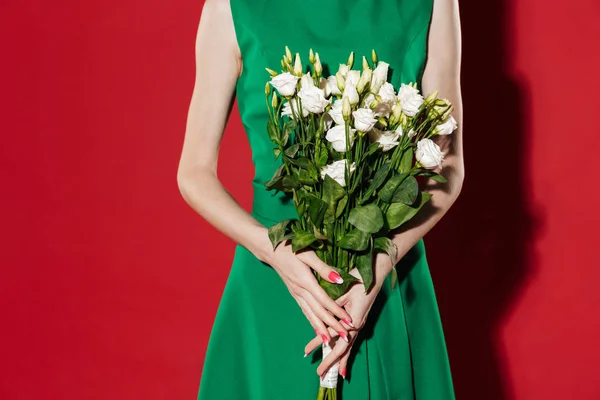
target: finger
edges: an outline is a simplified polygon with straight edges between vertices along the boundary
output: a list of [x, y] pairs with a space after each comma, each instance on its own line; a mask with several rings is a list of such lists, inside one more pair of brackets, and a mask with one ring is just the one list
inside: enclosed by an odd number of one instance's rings
[[349, 343], [341, 340], [337, 340], [333, 348], [330, 353], [320, 364], [317, 369], [317, 374], [320, 376], [328, 371], [331, 367], [333, 365], [338, 362], [341, 356], [349, 347]]
[[[303, 297], [307, 302], [314, 314], [325, 324], [333, 329], [341, 336], [344, 341], [348, 341], [348, 332], [337, 319], [324, 308], [311, 294], [307, 292]], [[324, 337], [323, 340], [326, 344], [331, 338], [327, 331], [327, 341]], [[331, 300], [327, 295], [324, 296]], [[320, 331], [321, 335], [325, 332]]]
[[[323, 341], [323, 337], [321, 336], [320, 332], [327, 332], [327, 328], [323, 322], [315, 315], [306, 301], [302, 297], [298, 297], [297, 301], [308, 320], [315, 331], [315, 333], [321, 342]], [[304, 357], [305, 357], [315, 349], [310, 350], [310, 351], [305, 348]]]
[[346, 379], [347, 369], [347, 365], [350, 354], [353, 347], [353, 342], [342, 355], [340, 358], [339, 367], [339, 374], [343, 377], [341, 378]]
[[[320, 285], [316, 281], [304, 288], [309, 291], [313, 298], [324, 308], [332, 313], [349, 326], [353, 326], [352, 318], [348, 312], [344, 308], [337, 304], [334, 300], [330, 298]], [[338, 322], [335, 324], [341, 328], [343, 326]], [[328, 325], [333, 327], [333, 325], [329, 324]], [[335, 330], [339, 332], [338, 328]]]
[[[305, 347], [305, 352], [306, 354], [310, 353], [320, 346], [322, 345], [323, 341], [321, 334], [317, 334], [313, 339], [309, 341]], [[331, 338], [333, 338], [339, 336], [337, 332], [334, 330], [328, 327], [328, 331]]]
[[331, 283], [339, 284], [343, 283], [343, 279], [338, 272], [319, 258], [314, 251], [305, 251], [297, 254], [297, 257], [311, 268], [317, 272], [323, 279]]

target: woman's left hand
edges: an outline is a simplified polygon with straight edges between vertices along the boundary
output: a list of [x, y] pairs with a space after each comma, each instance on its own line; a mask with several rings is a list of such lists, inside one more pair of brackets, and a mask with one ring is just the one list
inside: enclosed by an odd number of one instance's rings
[[[353, 327], [344, 325], [348, 328], [348, 340], [336, 340], [331, 352], [320, 364], [317, 369], [317, 375], [322, 376], [326, 371], [339, 360], [339, 374], [345, 379], [348, 359], [351, 352], [352, 346], [360, 330], [364, 325], [370, 310], [381, 288], [382, 283], [387, 275], [393, 269], [388, 256], [381, 253], [376, 256], [376, 267], [374, 283], [370, 291], [366, 294], [363, 283], [358, 283], [351, 286], [347, 292], [336, 300], [339, 305], [345, 308], [352, 318]], [[308, 343], [305, 348], [305, 354], [309, 354], [323, 343], [321, 336], [318, 335]], [[361, 278], [356, 268], [348, 272], [360, 280]], [[328, 328], [332, 338], [340, 336], [334, 329]]]

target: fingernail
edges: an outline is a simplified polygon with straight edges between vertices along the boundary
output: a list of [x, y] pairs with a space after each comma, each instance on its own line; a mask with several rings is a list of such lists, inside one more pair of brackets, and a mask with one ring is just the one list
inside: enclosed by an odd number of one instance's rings
[[340, 331], [341, 332], [338, 332], [340, 336], [344, 340], [347, 342], [348, 342], [348, 338], [346, 334], [344, 332]]
[[318, 336], [319, 335], [319, 331], [316, 329], [314, 330], [316, 335]]
[[340, 373], [343, 379], [345, 380], [346, 376], [346, 370], [347, 369], [343, 368]]
[[344, 282], [341, 276], [335, 271], [331, 271], [328, 276], [329, 279], [334, 282], [338, 284], [342, 284]]
[[307, 357], [309, 353], [304, 353], [304, 358], [306, 358]]
[[323, 342], [323, 343], [327, 344], [329, 343], [329, 339], [328, 338], [325, 334], [321, 334], [321, 335]]
[[353, 328], [354, 328], [354, 325], [346, 318], [344, 318], [341, 320], [349, 326]]
[[320, 375], [321, 380], [324, 378], [325, 374], [325, 372]]

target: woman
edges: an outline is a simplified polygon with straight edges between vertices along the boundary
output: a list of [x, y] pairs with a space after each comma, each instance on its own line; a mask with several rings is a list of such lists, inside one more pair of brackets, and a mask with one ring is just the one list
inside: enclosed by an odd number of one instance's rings
[[[206, 220], [239, 244], [211, 334], [198, 399], [312, 399], [318, 388], [318, 378], [337, 362], [343, 380], [338, 388], [344, 400], [387, 399], [454, 399], [453, 386], [440, 319], [422, 238], [453, 204], [460, 192], [464, 175], [461, 132], [462, 118], [460, 83], [460, 26], [457, 0], [305, 0], [296, 2], [280, 0], [206, 0], [196, 36], [196, 76], [177, 179], [183, 198]], [[270, 79], [264, 68], [278, 69], [285, 46], [307, 58], [310, 47], [318, 51], [325, 66], [334, 72], [353, 50], [359, 60], [376, 48], [380, 59], [390, 63], [390, 81], [397, 89], [401, 83], [417, 82], [423, 94], [436, 90], [454, 104], [459, 128], [454, 134], [435, 139], [445, 153], [444, 172], [448, 184], [429, 182], [425, 189], [434, 197], [409, 224], [392, 237], [398, 248], [398, 258], [393, 262], [386, 256], [376, 257], [375, 288], [367, 294], [356, 284], [340, 299], [332, 301], [316, 282], [313, 271], [333, 284], [341, 278], [311, 251], [294, 254], [287, 243], [273, 251], [266, 229], [280, 220], [297, 216], [293, 203], [281, 193], [274, 195], [263, 187], [278, 166], [266, 131], [267, 111], [264, 100], [264, 85]], [[218, 181], [216, 170], [219, 145], [235, 94], [252, 150], [255, 169], [253, 209], [251, 215], [241, 208]], [[310, 354], [324, 341], [336, 341], [331, 357], [321, 363], [318, 351], [303, 360], [299, 353]], [[394, 265], [398, 273], [398, 284], [392, 289], [389, 274]]]

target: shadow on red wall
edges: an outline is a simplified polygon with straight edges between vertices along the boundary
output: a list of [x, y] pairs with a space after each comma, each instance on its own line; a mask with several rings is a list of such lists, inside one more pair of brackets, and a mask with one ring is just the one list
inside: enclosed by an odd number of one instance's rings
[[498, 337], [502, 322], [519, 296], [520, 291], [531, 272], [528, 267], [530, 255], [528, 245], [535, 229], [535, 221], [528, 207], [527, 192], [528, 165], [526, 161], [529, 145], [527, 126], [528, 95], [525, 87], [507, 73], [511, 56], [510, 27], [504, 18], [508, 4], [501, 0], [486, 1], [462, 0], [461, 5], [463, 52], [462, 80], [464, 112], [465, 181], [461, 195], [450, 211], [427, 236], [428, 254], [445, 331], [457, 398], [496, 400], [513, 398], [507, 371], [503, 364], [503, 347]]

